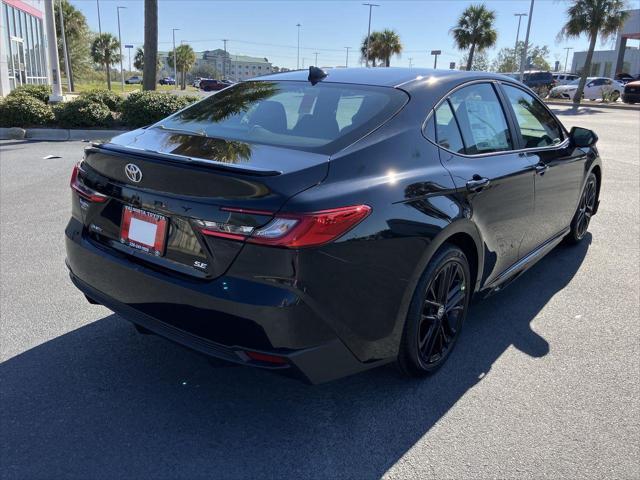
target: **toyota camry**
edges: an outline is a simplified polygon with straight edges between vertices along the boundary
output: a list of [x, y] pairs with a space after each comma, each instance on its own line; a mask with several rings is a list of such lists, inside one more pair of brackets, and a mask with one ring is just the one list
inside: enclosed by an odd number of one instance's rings
[[406, 375], [418, 377], [432, 373], [446, 361], [459, 337], [473, 295], [482, 297], [501, 290], [561, 242], [580, 243], [598, 207], [602, 168], [593, 131], [574, 127], [570, 132], [527, 87], [510, 78], [490, 73], [390, 68], [321, 70], [311, 69], [266, 76], [233, 85], [154, 124], [88, 147], [71, 174], [72, 212], [66, 231], [67, 263], [72, 281], [91, 303], [101, 304], [133, 323], [140, 332], [159, 335], [206, 355], [235, 363], [278, 371], [316, 384], [394, 361]]

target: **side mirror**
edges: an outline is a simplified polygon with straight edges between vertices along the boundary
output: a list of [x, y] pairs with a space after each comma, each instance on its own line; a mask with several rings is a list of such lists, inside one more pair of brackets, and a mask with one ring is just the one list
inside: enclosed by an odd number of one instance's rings
[[591, 130], [584, 128], [575, 126], [571, 128], [569, 135], [570, 142], [572, 146], [581, 148], [594, 146], [598, 139], [597, 135]]

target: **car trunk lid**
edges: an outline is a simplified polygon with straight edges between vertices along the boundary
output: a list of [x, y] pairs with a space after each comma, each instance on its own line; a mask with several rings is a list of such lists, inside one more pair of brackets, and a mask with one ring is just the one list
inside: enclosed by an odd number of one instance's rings
[[[105, 144], [90, 146], [85, 153], [85, 159], [79, 172], [79, 182], [109, 198], [103, 202], [92, 202], [79, 197], [87, 234], [91, 240], [146, 264], [202, 278], [214, 278], [224, 273], [242, 248], [242, 241], [204, 235], [199, 226], [204, 222], [240, 224], [256, 227], [266, 224], [291, 196], [321, 182], [327, 174], [329, 155], [258, 144], [252, 144], [154, 128], [142, 129], [122, 135]], [[123, 237], [124, 212], [131, 208], [167, 219], [166, 239], [163, 253], [141, 250]]]

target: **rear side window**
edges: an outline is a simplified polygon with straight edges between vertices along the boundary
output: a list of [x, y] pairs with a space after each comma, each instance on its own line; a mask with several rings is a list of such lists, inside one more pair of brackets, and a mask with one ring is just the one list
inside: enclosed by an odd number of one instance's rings
[[192, 131], [198, 134], [252, 143], [260, 143], [321, 152], [328, 152], [351, 143], [385, 122], [408, 102], [408, 95], [396, 88], [320, 82], [314, 86], [307, 82], [291, 81], [254, 81], [240, 83], [207, 98], [163, 120], [154, 126], [184, 131]]
[[492, 85], [484, 83], [470, 85], [455, 91], [449, 98], [461, 131], [467, 154], [478, 154], [504, 151], [513, 149], [506, 118], [500, 103]]
[[509, 101], [515, 113], [516, 117], [524, 142], [526, 148], [544, 147], [558, 144], [562, 142], [563, 137], [562, 130], [559, 124], [542, 104], [531, 95], [520, 89], [509, 85], [503, 85]]
[[457, 123], [448, 100], [446, 100], [434, 111], [435, 119], [435, 126], [436, 142], [442, 147], [448, 150], [458, 153], [464, 153], [465, 149]]

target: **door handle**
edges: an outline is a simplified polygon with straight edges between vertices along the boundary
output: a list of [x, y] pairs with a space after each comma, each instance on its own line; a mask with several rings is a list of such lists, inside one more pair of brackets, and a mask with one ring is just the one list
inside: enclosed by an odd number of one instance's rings
[[549, 166], [546, 164], [541, 162], [535, 165], [535, 170], [537, 174], [542, 175], [549, 169]]
[[466, 182], [466, 187], [469, 192], [479, 192], [481, 191], [490, 184], [490, 179], [481, 177], [478, 175], [474, 175], [472, 179]]

